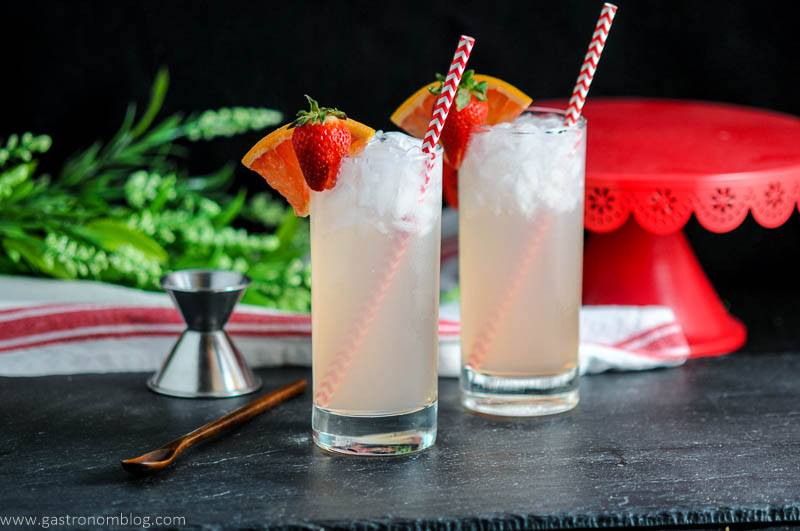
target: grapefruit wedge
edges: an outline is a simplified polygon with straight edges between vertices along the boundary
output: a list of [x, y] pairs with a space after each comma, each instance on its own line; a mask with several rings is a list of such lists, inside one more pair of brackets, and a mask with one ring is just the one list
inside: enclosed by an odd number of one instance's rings
[[[489, 106], [487, 124], [491, 125], [512, 120], [521, 114], [531, 104], [532, 99], [520, 90], [505, 81], [488, 75], [476, 74], [473, 78], [479, 83], [485, 81], [487, 85], [487, 98]], [[409, 134], [418, 138], [422, 138], [426, 132], [431, 116], [434, 103], [438, 96], [430, 93], [429, 89], [438, 86], [440, 82], [433, 82], [419, 89], [396, 109], [389, 119], [397, 126]]]
[[[267, 183], [271, 187], [281, 194], [293, 208], [297, 216], [305, 216], [309, 215], [310, 191], [302, 172], [291, 141], [293, 130], [291, 124], [287, 124], [265, 136], [251, 148], [243, 158], [242, 163], [248, 168], [259, 174]], [[343, 120], [350, 131], [352, 138], [349, 155], [353, 156], [363, 150], [375, 132], [372, 128], [348, 118]]]

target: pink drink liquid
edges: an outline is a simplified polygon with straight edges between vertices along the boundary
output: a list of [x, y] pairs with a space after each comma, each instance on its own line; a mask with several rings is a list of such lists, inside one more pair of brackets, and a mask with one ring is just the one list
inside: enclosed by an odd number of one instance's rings
[[[462, 386], [469, 401], [472, 394], [479, 397], [466, 406], [493, 414], [535, 415], [570, 409], [577, 401], [577, 378], [581, 292], [583, 227], [583, 191], [585, 148], [585, 121], [575, 128], [565, 128], [560, 114], [527, 113], [513, 123], [495, 126], [474, 135], [459, 174], [460, 272], [462, 328]], [[553, 396], [566, 396], [564, 403], [554, 404]], [[509, 408], [495, 407], [506, 399], [512, 404]], [[484, 408], [482, 402], [493, 404]]]
[[362, 154], [344, 160], [335, 189], [312, 194], [311, 213], [312, 281], [312, 331], [314, 398], [313, 424], [315, 441], [325, 449], [347, 453], [370, 454], [393, 454], [424, 449], [434, 443], [436, 432], [439, 276], [441, 208], [441, 162], [437, 163], [423, 197], [420, 193], [427, 156], [420, 151], [420, 142], [401, 133], [378, 133]]

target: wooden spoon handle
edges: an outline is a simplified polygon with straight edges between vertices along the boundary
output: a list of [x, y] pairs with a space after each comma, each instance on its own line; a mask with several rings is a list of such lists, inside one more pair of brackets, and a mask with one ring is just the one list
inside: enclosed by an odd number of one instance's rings
[[301, 394], [308, 388], [306, 379], [301, 379], [264, 395], [222, 417], [204, 425], [189, 433], [173, 441], [168, 446], [174, 444], [178, 453], [200, 442], [246, 422], [263, 412], [268, 410], [293, 397]]

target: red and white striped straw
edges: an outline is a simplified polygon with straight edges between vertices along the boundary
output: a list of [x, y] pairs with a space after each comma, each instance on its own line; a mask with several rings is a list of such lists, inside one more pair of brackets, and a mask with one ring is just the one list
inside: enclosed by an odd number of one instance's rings
[[463, 35], [460, 38], [440, 95], [434, 105], [431, 119], [422, 143], [422, 151], [428, 153], [435, 154], [435, 149], [438, 144], [444, 125], [455, 97], [464, 71], [476, 39]]
[[[525, 246], [525, 252], [522, 259], [518, 261], [505, 294], [471, 345], [466, 345], [467, 365], [476, 370], [480, 369], [497, 336], [500, 324], [507, 318], [526, 278], [530, 267], [537, 256], [541, 241], [548, 230], [551, 220], [545, 217], [537, 226]], [[605, 2], [594, 32], [565, 115], [565, 126], [572, 126], [576, 124], [580, 116], [615, 15], [618, 7]], [[581, 144], [579, 139], [575, 148]]]
[[462, 34], [460, 38], [443, 85], [441, 93], [435, 102], [426, 132], [423, 138], [422, 151], [430, 155], [426, 164], [424, 183], [421, 189], [420, 201], [424, 198], [427, 185], [430, 180], [430, 174], [435, 165], [436, 151], [444, 125], [456, 96], [459, 85], [475, 42], [474, 38]]
[[[373, 293], [373, 297], [367, 302], [350, 334], [346, 343], [336, 355], [332, 363], [319, 383], [319, 387], [315, 384], [315, 405], [326, 408], [353, 361], [353, 354], [359, 350], [378, 312], [383, 305], [385, 297], [395, 278], [401, 261], [407, 250], [411, 240], [409, 232], [404, 232], [399, 236], [379, 284]], [[430, 122], [422, 143], [422, 151], [430, 155], [426, 163], [424, 178], [420, 199], [424, 196], [431, 172], [435, 166], [436, 150], [442, 131], [475, 42], [475, 38], [461, 35], [446, 77], [441, 95], [435, 102]]]
[[585, 103], [588, 92], [599, 62], [610, 30], [617, 10], [617, 6], [609, 3], [604, 3], [584, 60], [566, 111], [565, 125], [572, 126], [576, 124], [580, 116]]

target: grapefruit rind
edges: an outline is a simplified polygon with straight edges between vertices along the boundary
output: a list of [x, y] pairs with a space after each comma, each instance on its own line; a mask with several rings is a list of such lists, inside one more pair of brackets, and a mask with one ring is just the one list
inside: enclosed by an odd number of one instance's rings
[[[296, 215], [303, 217], [309, 215], [310, 190], [303, 175], [291, 141], [292, 133], [291, 124], [286, 124], [265, 136], [250, 149], [242, 159], [243, 165], [259, 174], [267, 183], [271, 187], [281, 194], [293, 208]], [[356, 155], [364, 148], [375, 133], [373, 129], [352, 119], [345, 119], [345, 123], [351, 133], [352, 138], [349, 152], [350, 156]]]
[[[478, 83], [487, 81], [487, 97], [489, 104], [487, 124], [492, 125], [513, 120], [531, 105], [532, 99], [522, 91], [510, 84], [496, 77], [481, 74], [477, 74], [473, 77]], [[395, 110], [390, 119], [394, 124], [409, 134], [418, 138], [424, 137], [437, 96], [430, 93], [429, 89], [439, 84], [435, 82], [424, 86], [418, 90], [408, 98]]]

